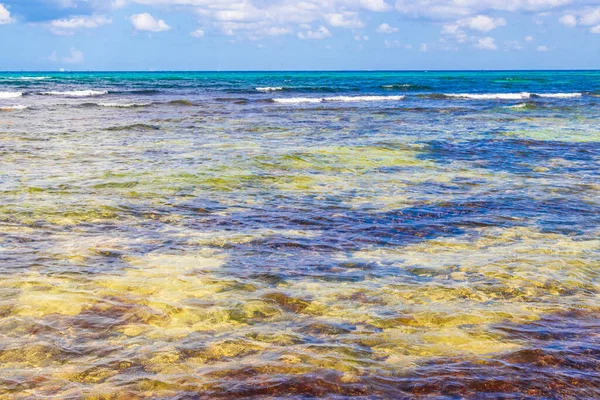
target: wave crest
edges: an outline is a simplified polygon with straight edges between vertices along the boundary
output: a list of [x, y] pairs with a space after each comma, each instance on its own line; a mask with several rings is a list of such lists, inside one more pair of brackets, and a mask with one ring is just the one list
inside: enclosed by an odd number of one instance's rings
[[23, 93], [21, 92], [0, 92], [0, 99], [2, 99], [17, 98], [22, 97]]
[[98, 103], [98, 106], [102, 107], [113, 108], [133, 108], [146, 107], [151, 105], [151, 103]]
[[43, 95], [53, 96], [72, 97], [95, 97], [104, 95], [108, 94], [108, 91], [90, 90], [79, 90], [77, 91], [50, 91], [40, 93]]
[[550, 98], [565, 99], [581, 97], [583, 93], [537, 93], [522, 92], [518, 93], [496, 93], [478, 94], [462, 93], [440, 94], [436, 94], [424, 95], [423, 97], [434, 99], [452, 99], [475, 100], [525, 100], [533, 98]]
[[24, 110], [29, 108], [28, 106], [22, 105], [17, 105], [13, 106], [0, 106], [0, 111], [9, 111]]
[[284, 87], [257, 87], [256, 90], [260, 92], [266, 92], [283, 91], [284, 89]]
[[336, 97], [314, 98], [304, 98], [300, 97], [292, 98], [283, 98], [273, 99], [274, 103], [290, 104], [313, 103], [343, 102], [375, 102], [394, 101], [398, 101], [403, 100], [406, 96], [334, 96]]

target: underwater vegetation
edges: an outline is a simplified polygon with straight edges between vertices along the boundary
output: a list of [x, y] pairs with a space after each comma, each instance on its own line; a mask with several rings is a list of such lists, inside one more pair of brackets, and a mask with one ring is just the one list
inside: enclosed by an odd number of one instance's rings
[[[137, 92], [119, 106], [68, 107], [88, 100], [42, 98], [26, 110], [4, 112], [0, 118], [0, 399], [18, 399], [365, 398], [575, 399], [600, 398], [600, 140], [594, 99], [534, 99], [523, 106], [509, 107], [494, 100], [461, 107], [442, 107], [447, 100], [416, 97], [403, 105], [348, 103], [286, 105], [254, 101], [249, 88], [243, 95], [251, 100], [224, 101], [223, 90], [207, 101], [172, 88], [173, 92]], [[428, 91], [438, 83], [424, 79], [409, 87], [395, 76], [376, 84], [380, 91]], [[251, 87], [284, 86], [250, 83]]]

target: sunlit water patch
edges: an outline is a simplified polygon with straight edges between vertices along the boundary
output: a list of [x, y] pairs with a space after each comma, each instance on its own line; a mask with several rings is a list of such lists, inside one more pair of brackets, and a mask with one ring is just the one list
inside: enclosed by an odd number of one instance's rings
[[[213, 74], [209, 73], [0, 75], [0, 116], [0, 398], [307, 398], [314, 397], [413, 398], [595, 398], [600, 396], [599, 333], [600, 191], [597, 99], [587, 93], [598, 89], [597, 73], [541, 73], [333, 73]], [[557, 78], [570, 82], [557, 89], [551, 86]], [[298, 102], [297, 98], [348, 100]], [[517, 98], [510, 93], [543, 94]], [[439, 93], [467, 94], [456, 99]]]

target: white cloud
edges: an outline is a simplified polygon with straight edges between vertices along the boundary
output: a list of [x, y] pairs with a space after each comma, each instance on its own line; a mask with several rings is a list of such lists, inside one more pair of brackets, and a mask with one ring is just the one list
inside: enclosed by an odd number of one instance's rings
[[559, 22], [564, 25], [568, 27], [584, 26], [591, 27], [590, 31], [594, 34], [598, 24], [600, 24], [600, 7], [593, 8], [591, 7], [585, 7], [585, 8], [575, 11], [569, 14], [564, 15], [559, 18]]
[[384, 0], [361, 0], [360, 5], [365, 9], [372, 11], [381, 12], [387, 11], [391, 8], [390, 7]]
[[[475, 47], [486, 50], [496, 50], [497, 46], [492, 38], [478, 38], [467, 34], [465, 30], [473, 30], [486, 33], [492, 30], [506, 25], [506, 20], [503, 18], [493, 18], [483, 15], [478, 15], [471, 18], [465, 18], [457, 21], [453, 24], [445, 25], [442, 30], [442, 34], [451, 37], [458, 43], [475, 42]], [[441, 42], [446, 42], [446, 46], [448, 49], [448, 45], [453, 46], [448, 42], [447, 38], [443, 38]]]
[[453, 36], [456, 41], [460, 43], [463, 43], [469, 40], [469, 36], [466, 34], [464, 30], [462, 30], [458, 24], [453, 24], [451, 25], [445, 25], [442, 30], [442, 34], [446, 35]]
[[377, 28], [377, 32], [383, 34], [390, 34], [395, 33], [399, 31], [399, 29], [395, 27], [393, 27], [386, 23], [383, 23]]
[[483, 50], [497, 50], [497, 46], [495, 42], [495, 39], [490, 37], [485, 37], [477, 40], [477, 42], [475, 45], [476, 48]]
[[427, 52], [428, 50], [428, 45], [424, 43], [420, 45], [419, 51], [422, 52]]
[[594, 34], [600, 34], [600, 25], [597, 25], [597, 26], [590, 28], [590, 32]]
[[172, 29], [162, 20], [158, 20], [154, 18], [151, 14], [147, 13], [142, 13], [131, 16], [132, 23], [135, 30], [140, 31], [160, 32], [165, 31]]
[[298, 33], [298, 37], [302, 40], [319, 40], [324, 39], [331, 36], [331, 35], [328, 29], [323, 26], [320, 27], [320, 28], [315, 31], [310, 30], [304, 33], [300, 32]]
[[597, 25], [600, 21], [600, 7], [595, 8], [587, 8], [581, 11], [580, 15], [579, 24], [581, 25], [588, 26]]
[[12, 16], [11, 15], [9, 11], [4, 5], [0, 3], [0, 25], [6, 24], [10, 24], [14, 22], [14, 19], [10, 17]]
[[[385, 0], [129, 0], [129, 2], [141, 4], [147, 6], [178, 7], [187, 7], [199, 16], [202, 24], [207, 26], [212, 25], [227, 35], [245, 36], [249, 38], [254, 38], [269, 35], [265, 32], [270, 28], [286, 29], [293, 32], [303, 25], [319, 26], [323, 25], [328, 27], [356, 29], [365, 26], [361, 18], [363, 12], [378, 12], [391, 11], [393, 7]], [[306, 30], [311, 28], [300, 28]]]
[[271, 28], [266, 28], [264, 31], [265, 34], [271, 36], [278, 36], [290, 34], [291, 32], [290, 30], [286, 28], [276, 27], [269, 27]]
[[551, 10], [571, 3], [572, 0], [425, 0], [397, 0], [396, 5], [396, 9], [401, 12], [412, 17], [418, 17], [422, 16], [434, 18], [450, 19], [452, 18], [469, 16], [489, 10], [517, 12], [515, 11], [538, 11]]
[[570, 27], [575, 27], [577, 24], [577, 18], [573, 15], [565, 15], [559, 18], [559, 22], [563, 25]]
[[119, 9], [124, 8], [126, 4], [126, 0], [112, 0], [110, 6], [112, 7], [110, 8]]
[[88, 29], [95, 28], [112, 23], [112, 20], [102, 15], [95, 14], [90, 16], [75, 16], [70, 18], [54, 20], [49, 23], [49, 25], [51, 32], [57, 35], [72, 35], [76, 29]]
[[526, 36], [525, 39], [526, 42], [532, 42], [534, 39], [534, 37], [532, 36]]
[[49, 61], [57, 63], [76, 64], [80, 64], [84, 62], [84, 54], [80, 51], [75, 48], [71, 48], [69, 56], [63, 57], [58, 57], [57, 53], [55, 50], [48, 58]]
[[334, 27], [351, 28], [360, 28], [364, 26], [364, 25], [360, 19], [358, 13], [354, 12], [343, 12], [339, 13], [335, 13], [326, 15], [325, 17], [327, 21], [330, 25]]
[[503, 18], [492, 18], [488, 16], [482, 15], [478, 15], [471, 18], [462, 19], [457, 21], [457, 25], [461, 27], [482, 32], [488, 32], [497, 28], [502, 27], [506, 25], [506, 20]]
[[389, 41], [390, 40], [385, 40], [384, 43], [385, 48], [401, 48], [408, 49], [406, 50], [412, 49], [412, 45], [408, 44], [404, 44], [401, 42], [397, 40]]
[[50, 22], [50, 26], [54, 28], [61, 29], [68, 29], [91, 28], [96, 28], [100, 26], [112, 23], [112, 21], [104, 16], [100, 15], [94, 15], [90, 16], [78, 16], [72, 17], [68, 19], [64, 19], [54, 20]]
[[70, 56], [65, 57], [62, 61], [68, 64], [79, 64], [84, 62], [84, 56], [82, 52], [72, 47]]
[[542, 46], [538, 46], [536, 50], [539, 52], [546, 52], [548, 51], [548, 47], [543, 45]]
[[[510, 13], [528, 14], [537, 19], [547, 21], [551, 18], [557, 18], [564, 14], [572, 15], [579, 25], [592, 28], [600, 24], [600, 7], [590, 5], [597, 5], [600, 0], [51, 0], [64, 2], [65, 6], [74, 7], [85, 4], [100, 13], [111, 8], [123, 7], [127, 4], [150, 7], [147, 11], [155, 15], [161, 10], [184, 11], [196, 16], [205, 33], [213, 30], [230, 36], [243, 37], [253, 40], [299, 32], [305, 38], [323, 35], [307, 26], [318, 27], [323, 26], [332, 31], [336, 28], [358, 29], [365, 26], [366, 22], [378, 20], [376, 28], [379, 33], [396, 33], [398, 28], [371, 17], [372, 12], [391, 12], [383, 18], [392, 22], [397, 18], [409, 18], [434, 19], [436, 24], [442, 21], [445, 25], [443, 34], [455, 36], [443, 40], [476, 44], [480, 36], [487, 36], [491, 31], [507, 25], [507, 20], [511, 21]], [[147, 14], [137, 14], [149, 20], [139, 20], [140, 30], [155, 32], [169, 29], [166, 23]], [[398, 13], [393, 16], [394, 6]], [[358, 33], [353, 31], [350, 38]], [[473, 34], [481, 31], [480, 35]]]
[[517, 41], [509, 41], [505, 43], [505, 49], [508, 50], [522, 50], [523, 48], [523, 46], [520, 41], [516, 40]]
[[199, 29], [197, 30], [192, 32], [189, 34], [193, 37], [199, 38], [203, 38], [205, 35], [205, 31], [203, 29]]

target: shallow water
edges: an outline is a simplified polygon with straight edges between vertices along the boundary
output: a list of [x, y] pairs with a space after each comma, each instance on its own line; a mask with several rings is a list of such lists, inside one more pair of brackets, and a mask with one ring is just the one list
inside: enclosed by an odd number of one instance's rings
[[600, 130], [598, 126], [600, 72], [408, 73], [289, 73], [146, 73], [0, 74], [0, 121], [0, 398], [268, 398], [353, 397], [376, 398], [600, 398], [599, 292], [600, 230]]

